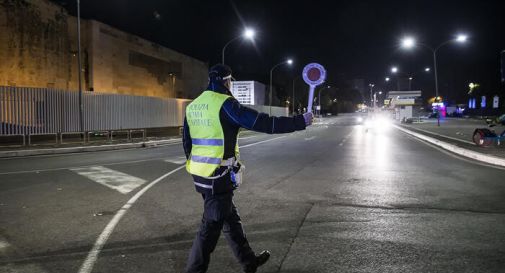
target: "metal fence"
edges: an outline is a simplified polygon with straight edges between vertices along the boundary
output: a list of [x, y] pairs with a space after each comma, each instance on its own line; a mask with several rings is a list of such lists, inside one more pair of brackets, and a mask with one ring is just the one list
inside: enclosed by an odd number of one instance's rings
[[[0, 135], [20, 135], [53, 134], [76, 132], [80, 132], [79, 121], [78, 93], [62, 90], [36, 88], [6, 87], [0, 86]], [[84, 131], [143, 129], [149, 128], [182, 126], [186, 106], [191, 100], [147, 97], [90, 92], [83, 92]]]

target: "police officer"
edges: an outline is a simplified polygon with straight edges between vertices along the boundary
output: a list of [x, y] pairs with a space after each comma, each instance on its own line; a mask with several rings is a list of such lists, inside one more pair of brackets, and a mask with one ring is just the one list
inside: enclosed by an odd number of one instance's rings
[[209, 86], [203, 93], [186, 107], [186, 117], [184, 121], [183, 144], [187, 160], [186, 169], [193, 177], [195, 188], [202, 195], [204, 202], [204, 210], [200, 227], [192, 246], [186, 270], [187, 273], [206, 272], [210, 261], [210, 256], [216, 245], [221, 232], [223, 232], [235, 256], [246, 273], [256, 272], [257, 268], [267, 262], [270, 256], [269, 251], [264, 251], [257, 255], [252, 250], [245, 235], [237, 209], [233, 202], [233, 191], [238, 187], [243, 167], [240, 162], [237, 139], [240, 128], [271, 134], [286, 133], [304, 129], [313, 122], [312, 112], [290, 117], [272, 117], [268, 115], [243, 106], [233, 97], [230, 91], [232, 72], [228, 66], [222, 65], [215, 65], [209, 71]]

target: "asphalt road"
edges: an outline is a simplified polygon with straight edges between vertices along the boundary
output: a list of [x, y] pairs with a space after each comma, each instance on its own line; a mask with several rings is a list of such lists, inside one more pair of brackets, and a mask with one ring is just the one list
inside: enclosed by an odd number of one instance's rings
[[[287, 135], [245, 134], [240, 141], [242, 158], [246, 165], [245, 181], [235, 197], [250, 243], [255, 250], [270, 249], [273, 258], [258, 272], [505, 272], [505, 170], [478, 164], [458, 158], [410, 137], [395, 129], [366, 131], [355, 122], [354, 115], [343, 115], [335, 118], [327, 118], [305, 131]], [[202, 199], [194, 190], [190, 177], [182, 167], [183, 152], [180, 143], [156, 148], [0, 160], [0, 272], [30, 273], [125, 272], [182, 272], [202, 213]], [[241, 272], [223, 237], [213, 255], [209, 272]]]

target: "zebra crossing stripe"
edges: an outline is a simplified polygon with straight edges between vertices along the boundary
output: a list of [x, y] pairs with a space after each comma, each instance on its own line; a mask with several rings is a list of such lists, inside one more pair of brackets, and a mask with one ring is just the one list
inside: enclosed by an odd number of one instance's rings
[[170, 163], [176, 164], [178, 165], [186, 163], [186, 157], [184, 156], [178, 156], [178, 157], [166, 159], [163, 161]]
[[140, 186], [147, 182], [146, 180], [133, 176], [117, 171], [101, 166], [94, 166], [90, 167], [74, 168], [70, 170], [73, 171], [80, 175], [105, 186], [118, 191], [123, 194], [127, 194], [135, 189]]

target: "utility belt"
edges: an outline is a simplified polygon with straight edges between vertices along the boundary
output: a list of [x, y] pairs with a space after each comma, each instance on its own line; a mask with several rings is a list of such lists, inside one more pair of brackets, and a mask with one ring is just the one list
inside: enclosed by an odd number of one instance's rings
[[239, 160], [234, 157], [224, 160], [224, 158], [221, 162], [220, 166], [225, 167], [227, 168], [220, 174], [215, 176], [207, 177], [203, 178], [215, 180], [213, 179], [218, 179], [230, 173], [230, 175], [231, 181], [234, 187], [234, 188], [238, 188], [243, 182], [243, 171], [245, 170], [245, 166], [241, 164]]

